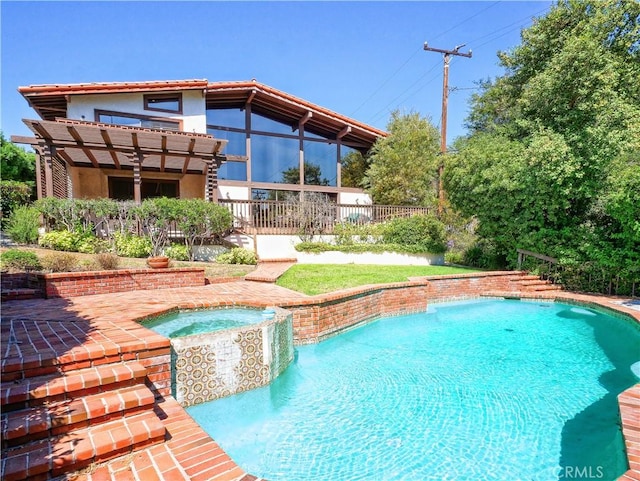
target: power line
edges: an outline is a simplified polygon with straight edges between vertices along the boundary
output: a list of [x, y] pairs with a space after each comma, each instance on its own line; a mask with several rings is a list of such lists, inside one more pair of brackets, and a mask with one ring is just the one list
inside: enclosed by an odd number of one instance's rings
[[[548, 11], [548, 7], [532, 14], [528, 15], [495, 30], [488, 34], [477, 37], [466, 43], [473, 43], [476, 49], [492, 42], [506, 35], [516, 29], [522, 27], [521, 22]], [[389, 111], [389, 107], [401, 98], [408, 94], [413, 95], [427, 87], [429, 83], [436, 79], [437, 75], [422, 83], [420, 82], [438, 66], [436, 64], [400, 93], [389, 102], [381, 109], [371, 116], [369, 122], [374, 123], [383, 115]], [[384, 83], [359, 106], [356, 110], [360, 109], [376, 94], [418, 53], [414, 52]], [[456, 28], [463, 23], [477, 16], [481, 13], [501, 2], [497, 1], [480, 11], [460, 22], [455, 26], [435, 36], [432, 40], [439, 38]], [[486, 42], [479, 44], [475, 43], [486, 38], [490, 38]], [[421, 84], [417, 89], [411, 91], [417, 84]], [[516, 24], [516, 28], [511, 28]], [[455, 62], [456, 58], [451, 60]]]
[[460, 57], [471, 58], [473, 53], [470, 49], [468, 53], [460, 52], [460, 48], [464, 47], [465, 44], [459, 45], [450, 50], [431, 47], [425, 41], [424, 46], [424, 50], [443, 54], [444, 65], [443, 76], [442, 110], [441, 121], [441, 154], [440, 164], [438, 170], [438, 212], [442, 214], [444, 207], [444, 189], [443, 184], [444, 162], [444, 155], [446, 151], [447, 116], [449, 88], [448, 86], [449, 68], [452, 56]]
[[[374, 122], [379, 117], [383, 114], [387, 112], [389, 106], [405, 95], [411, 89], [416, 85], [420, 83], [423, 79], [437, 68], [440, 62], [437, 62], [425, 73], [421, 76], [409, 86], [402, 91], [401, 93], [389, 102], [381, 109], [376, 112], [371, 118], [372, 120], [369, 122]], [[439, 74], [438, 74], [425, 83], [420, 86], [416, 92], [422, 89], [425, 85], [429, 83], [436, 78]]]
[[[365, 106], [369, 100], [370, 100], [398, 74], [421, 50], [420, 47], [409, 56], [388, 78], [354, 110], [348, 115], [352, 116]], [[498, 0], [481, 10], [466, 18], [447, 30], [433, 37], [432, 36], [432, 41], [439, 38], [454, 30], [464, 23], [476, 17], [482, 13], [500, 3], [500, 0]]]

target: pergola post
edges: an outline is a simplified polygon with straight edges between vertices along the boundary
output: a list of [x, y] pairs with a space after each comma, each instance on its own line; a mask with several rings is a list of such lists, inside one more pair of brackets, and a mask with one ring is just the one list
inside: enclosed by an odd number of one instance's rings
[[207, 167], [205, 191], [205, 197], [208, 202], [218, 202], [217, 167], [219, 160], [214, 158], [212, 162], [207, 162]]
[[53, 180], [53, 157], [55, 154], [55, 149], [52, 145], [47, 142], [43, 142], [39, 144], [38, 152], [42, 161], [43, 159], [45, 178], [45, 197], [54, 197]]
[[137, 151], [130, 155], [133, 165], [133, 178], [134, 196], [134, 200], [136, 204], [140, 205], [142, 201], [141, 190], [141, 167], [143, 160], [143, 156], [141, 152]]

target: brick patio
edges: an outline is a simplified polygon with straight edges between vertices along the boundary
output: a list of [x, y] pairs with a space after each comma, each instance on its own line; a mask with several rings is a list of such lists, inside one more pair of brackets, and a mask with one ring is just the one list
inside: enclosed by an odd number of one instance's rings
[[[545, 298], [576, 301], [625, 312], [640, 322], [640, 312], [619, 299], [572, 294], [554, 290], [529, 288], [532, 280], [514, 273], [489, 273], [485, 276], [446, 276], [418, 279], [385, 287], [366, 286], [337, 293], [310, 297], [268, 283], [240, 281], [174, 289], [145, 290], [67, 298], [8, 301], [2, 305], [2, 416], [3, 449], [12, 448], [12, 457], [4, 456], [2, 464], [3, 479], [47, 479], [48, 472], [67, 480], [65, 473], [85, 469], [72, 479], [95, 481], [109, 479], [180, 480], [256, 480], [234, 463], [215, 442], [194, 422], [170, 395], [170, 340], [143, 328], [136, 320], [174, 309], [239, 305], [260, 307], [279, 305], [292, 310], [298, 325], [298, 342], [314, 342], [343, 328], [352, 315], [365, 317], [400, 310], [418, 292], [426, 298], [413, 300], [412, 310], [424, 309], [427, 301], [484, 295]], [[621, 479], [640, 480], [640, 388], [640, 383], [620, 395], [621, 416], [630, 469]]]

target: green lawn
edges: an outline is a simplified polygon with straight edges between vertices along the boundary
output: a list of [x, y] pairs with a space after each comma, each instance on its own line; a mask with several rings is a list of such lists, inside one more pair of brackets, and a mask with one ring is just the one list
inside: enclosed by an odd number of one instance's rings
[[301, 292], [310, 295], [314, 295], [364, 285], [407, 281], [409, 277], [416, 276], [439, 275], [478, 272], [478, 269], [469, 269], [457, 267], [439, 266], [397, 266], [365, 265], [299, 264], [290, 268], [277, 280], [277, 285]]

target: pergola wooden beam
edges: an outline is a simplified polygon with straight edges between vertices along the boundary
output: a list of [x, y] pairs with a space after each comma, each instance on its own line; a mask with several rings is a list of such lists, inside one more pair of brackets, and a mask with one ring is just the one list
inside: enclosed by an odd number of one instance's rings
[[[107, 130], [105, 129], [101, 129], [100, 132], [101, 136], [103, 139], [107, 147], [113, 148], [113, 145], [110, 138]], [[109, 150], [109, 153], [114, 163], [115, 168], [119, 170], [121, 169], [121, 166], [119, 160], [115, 151], [113, 150]]]
[[[139, 146], [138, 132], [128, 132], [134, 128], [129, 127], [124, 131], [130, 134], [130, 142], [123, 144], [108, 143], [103, 140], [102, 142], [86, 141], [80, 136], [77, 130], [71, 126], [67, 129], [73, 140], [58, 138], [54, 138], [43, 126], [43, 122], [54, 123], [53, 121], [24, 121], [38, 137], [60, 148], [84, 148], [97, 151], [115, 151], [127, 154], [140, 151], [147, 155], [158, 154], [156, 155], [188, 156], [206, 161], [211, 160], [226, 146], [227, 140], [223, 139], [217, 139], [212, 136], [203, 134], [193, 134], [199, 136], [204, 136], [208, 142], [204, 149], [196, 150], [197, 138], [190, 138], [187, 148], [176, 149], [167, 147], [167, 136], [178, 133], [167, 131], [144, 129], [140, 129], [141, 133], [147, 134], [152, 133], [161, 136], [159, 140], [159, 146], [147, 146], [143, 148]], [[112, 128], [119, 129], [118, 125]]]
[[75, 162], [71, 158], [67, 152], [63, 149], [57, 149], [57, 154], [63, 158], [69, 165], [74, 166], [75, 166]]
[[[134, 182], [134, 197], [137, 202], [141, 202], [142, 172], [145, 160], [150, 156], [160, 157], [159, 171], [163, 172], [167, 171], [167, 163], [178, 161], [179, 165], [172, 165], [169, 170], [186, 174], [194, 171], [201, 172], [206, 176], [207, 188], [206, 199], [217, 199], [217, 169], [221, 162], [231, 159], [238, 161], [247, 161], [245, 156], [224, 157], [221, 153], [228, 141], [224, 139], [219, 139], [207, 134], [168, 131], [159, 129], [149, 129], [63, 119], [54, 120], [23, 120], [36, 137], [20, 137], [16, 139], [35, 146], [39, 154], [38, 166], [44, 170], [46, 196], [53, 196], [53, 157], [57, 155], [60, 160], [71, 166], [81, 166], [86, 162], [84, 158], [76, 157], [75, 151], [82, 151], [93, 167], [122, 169], [132, 167]], [[108, 152], [114, 165], [104, 159], [102, 165], [100, 161], [105, 157], [96, 154]], [[158, 170], [158, 166], [152, 162], [145, 170]], [[128, 156], [129, 162], [122, 165], [122, 155]], [[205, 164], [201, 171], [201, 163], [194, 167], [194, 159]]]

